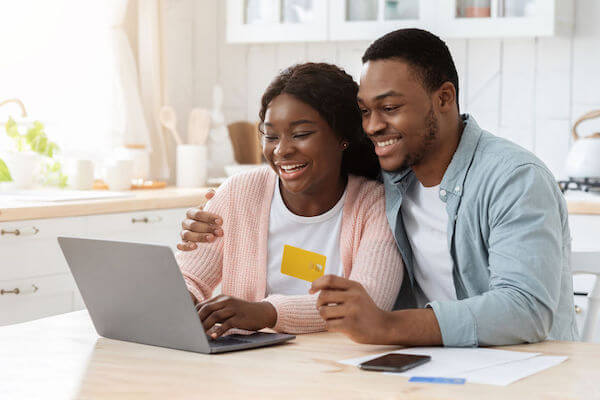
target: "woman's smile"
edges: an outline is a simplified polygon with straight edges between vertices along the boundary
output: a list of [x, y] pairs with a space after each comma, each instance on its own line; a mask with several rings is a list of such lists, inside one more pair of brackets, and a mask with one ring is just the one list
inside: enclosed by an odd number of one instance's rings
[[309, 163], [289, 162], [284, 163], [277, 163], [278, 170], [280, 178], [285, 181], [290, 181], [302, 178], [302, 177], [309, 167]]

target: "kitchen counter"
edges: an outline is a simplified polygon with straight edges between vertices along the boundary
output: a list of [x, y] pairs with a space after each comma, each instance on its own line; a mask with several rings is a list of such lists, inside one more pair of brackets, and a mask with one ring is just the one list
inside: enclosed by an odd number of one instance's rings
[[593, 194], [581, 192], [567, 192], [566, 197], [569, 213], [570, 214], [577, 214], [600, 215], [600, 194], [597, 193]]
[[[128, 192], [130, 196], [121, 198], [57, 202], [23, 201], [0, 200], [0, 222], [14, 221], [47, 218], [57, 218], [88, 215], [102, 214], [172, 208], [179, 208], [196, 206], [204, 203], [204, 193], [210, 188], [183, 188], [169, 187], [164, 189], [148, 190], [136, 190]], [[566, 197], [569, 214], [600, 215], [600, 194], [594, 194], [579, 192], [567, 192]]]
[[126, 197], [107, 199], [50, 202], [34, 201], [17, 201], [5, 199], [0, 200], [0, 222], [15, 221], [49, 218], [58, 218], [89, 215], [116, 213], [146, 210], [166, 209], [190, 207], [205, 203], [204, 195], [208, 188], [181, 188], [169, 187], [164, 189], [148, 190], [136, 190], [129, 192], [130, 196]]

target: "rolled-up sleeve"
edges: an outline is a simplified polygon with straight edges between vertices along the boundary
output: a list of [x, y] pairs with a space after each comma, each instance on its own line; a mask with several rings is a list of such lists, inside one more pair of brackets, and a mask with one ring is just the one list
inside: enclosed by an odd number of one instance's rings
[[530, 343], [544, 340], [550, 331], [557, 308], [560, 293], [562, 260], [563, 256], [560, 198], [551, 174], [541, 167], [533, 164], [526, 164], [518, 167], [505, 175], [490, 194], [487, 219], [489, 226], [488, 253], [489, 291], [476, 296], [457, 301], [434, 301], [427, 305], [435, 311], [445, 346], [469, 346], [506, 345], [526, 342]]

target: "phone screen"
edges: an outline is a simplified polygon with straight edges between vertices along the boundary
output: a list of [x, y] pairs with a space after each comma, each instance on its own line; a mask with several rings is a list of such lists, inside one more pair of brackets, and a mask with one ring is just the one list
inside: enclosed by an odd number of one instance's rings
[[431, 357], [427, 355], [421, 355], [403, 354], [391, 353], [360, 364], [360, 368], [367, 370], [397, 372], [402, 372], [430, 361]]

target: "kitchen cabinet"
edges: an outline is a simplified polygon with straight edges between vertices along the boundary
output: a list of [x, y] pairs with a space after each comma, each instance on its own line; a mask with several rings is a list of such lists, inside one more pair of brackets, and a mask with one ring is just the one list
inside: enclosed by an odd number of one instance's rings
[[[600, 251], [600, 215], [584, 214], [569, 214], [569, 222], [572, 239], [572, 251]], [[576, 308], [576, 321], [581, 334], [584, 321], [587, 316], [588, 304], [586, 293], [590, 293], [597, 278], [593, 275], [582, 274], [574, 275], [573, 282], [574, 293], [580, 293], [574, 296], [574, 300]], [[597, 328], [595, 337], [592, 341], [600, 343], [600, 329]], [[600, 324], [600, 319], [595, 323]]]
[[435, 26], [436, 5], [434, 1], [406, 0], [329, 0], [329, 39], [338, 41], [345, 40], [373, 40], [391, 31], [404, 28], [418, 28], [434, 30]]
[[533, 37], [561, 35], [568, 35], [572, 30], [574, 19], [574, 0], [324, 0], [227, 0], [227, 40], [232, 43], [311, 41], [373, 40], [388, 32], [403, 28], [420, 28], [429, 30], [445, 38]]
[[180, 225], [187, 208], [164, 209], [61, 218], [0, 222], [0, 326], [82, 309], [85, 307], [57, 242], [57, 236], [73, 236], [167, 244], [174, 249], [179, 239]]
[[327, 1], [319, 0], [227, 0], [227, 41], [231, 43], [250, 42], [285, 42], [318, 41], [327, 40]]
[[444, 37], [480, 38], [503, 37], [533, 37], [563, 35], [571, 34], [574, 21], [574, 4], [572, 0], [445, 0], [439, 2], [435, 30]]

